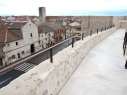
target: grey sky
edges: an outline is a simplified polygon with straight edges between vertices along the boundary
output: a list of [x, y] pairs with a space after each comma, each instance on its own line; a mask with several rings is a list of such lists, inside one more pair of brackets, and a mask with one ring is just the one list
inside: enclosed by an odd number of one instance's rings
[[43, 6], [47, 8], [46, 9], [47, 15], [85, 15], [89, 14], [94, 13], [94, 14], [101, 13], [105, 14], [111, 12], [121, 13], [126, 12], [127, 8], [127, 1], [125, 0], [0, 0], [0, 15], [38, 15], [38, 8], [39, 6]]

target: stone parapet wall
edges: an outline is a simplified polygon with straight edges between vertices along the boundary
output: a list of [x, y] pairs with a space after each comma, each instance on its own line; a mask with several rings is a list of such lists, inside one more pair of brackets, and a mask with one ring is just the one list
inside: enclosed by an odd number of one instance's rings
[[82, 21], [81, 19], [82, 23], [81, 21], [82, 32], [84, 32], [86, 36], [91, 34], [90, 33], [90, 32], [95, 33], [98, 31], [101, 31], [103, 29], [104, 30], [111, 26], [112, 24], [113, 26], [113, 17], [111, 16], [83, 16], [81, 17]]
[[59, 52], [54, 56], [53, 55], [54, 62], [52, 63], [50, 63], [49, 59], [43, 62], [37, 66], [26, 73], [22, 75], [13, 81], [8, 85], [0, 90], [0, 95], [57, 95], [62, 88], [66, 83], [76, 69], [80, 64], [87, 54], [94, 46], [107, 37], [112, 34], [115, 30], [115, 28], [113, 28], [106, 31], [100, 32], [98, 34], [94, 34], [85, 38], [84, 39], [79, 41], [74, 44], [74, 48], [73, 48], [70, 46]]
[[127, 20], [121, 20], [119, 21], [120, 25], [119, 28], [123, 28], [127, 30]]

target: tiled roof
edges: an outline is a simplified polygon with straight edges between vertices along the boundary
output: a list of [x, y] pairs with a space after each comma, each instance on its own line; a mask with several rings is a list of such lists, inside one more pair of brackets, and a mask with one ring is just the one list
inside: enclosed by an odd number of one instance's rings
[[21, 22], [17, 21], [12, 21], [14, 22], [6, 22], [6, 23], [9, 29], [10, 28], [20, 28], [24, 26], [27, 22], [28, 21], [19, 21]]
[[38, 32], [40, 33], [45, 32], [43, 33], [48, 32], [54, 32], [55, 30], [47, 24], [45, 23], [41, 24], [38, 26]]
[[66, 17], [64, 16], [46, 16], [46, 19], [60, 19], [61, 17], [61, 19]]
[[28, 19], [28, 18], [32, 20], [33, 19], [37, 17], [38, 16], [14, 16], [16, 21], [27, 21]]
[[62, 25], [58, 24], [49, 24], [51, 23], [47, 24], [55, 30], [61, 29], [65, 29], [64, 28]]
[[22, 39], [23, 38], [22, 34], [21, 29], [22, 26], [26, 24], [24, 23], [7, 23], [5, 24], [0, 24], [0, 43], [10, 42]]
[[61, 26], [56, 24], [52, 24], [44, 23], [38, 26], [38, 31], [39, 33], [46, 32], [54, 32], [58, 30], [59, 29], [65, 29]]
[[78, 22], [73, 22], [69, 24], [71, 27], [80, 27], [82, 25]]
[[20, 28], [18, 29], [19, 28], [15, 29], [8, 29], [7, 38], [7, 42], [17, 41], [18, 40], [23, 39], [23, 36]]
[[[17, 28], [11, 27], [9, 26], [8, 28], [8, 25], [2, 22], [0, 22], [0, 57], [3, 57], [4, 53], [3, 52], [3, 47], [4, 47], [6, 43], [19, 40], [22, 39], [23, 36], [22, 35], [21, 28]], [[15, 22], [15, 24], [16, 24], [16, 23]]]
[[7, 32], [7, 27], [5, 26], [1, 23], [0, 24], [0, 43], [3, 42], [7, 41], [5, 40]]

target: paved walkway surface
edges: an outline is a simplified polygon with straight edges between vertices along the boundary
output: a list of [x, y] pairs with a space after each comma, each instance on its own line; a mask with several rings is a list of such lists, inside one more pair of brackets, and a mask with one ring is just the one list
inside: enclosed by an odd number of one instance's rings
[[118, 30], [110, 36], [100, 43], [94, 48], [89, 52], [88, 56], [84, 59], [79, 67], [74, 73], [70, 79], [60, 92], [59, 95], [127, 95], [127, 70], [124, 69], [124, 67], [125, 59], [122, 54], [122, 46], [124, 34], [125, 33], [124, 30]]

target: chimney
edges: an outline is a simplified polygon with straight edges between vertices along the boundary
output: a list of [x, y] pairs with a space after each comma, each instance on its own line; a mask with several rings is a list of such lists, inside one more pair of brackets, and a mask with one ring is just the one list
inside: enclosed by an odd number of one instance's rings
[[39, 19], [40, 23], [44, 23], [46, 18], [46, 12], [45, 7], [39, 7]]

